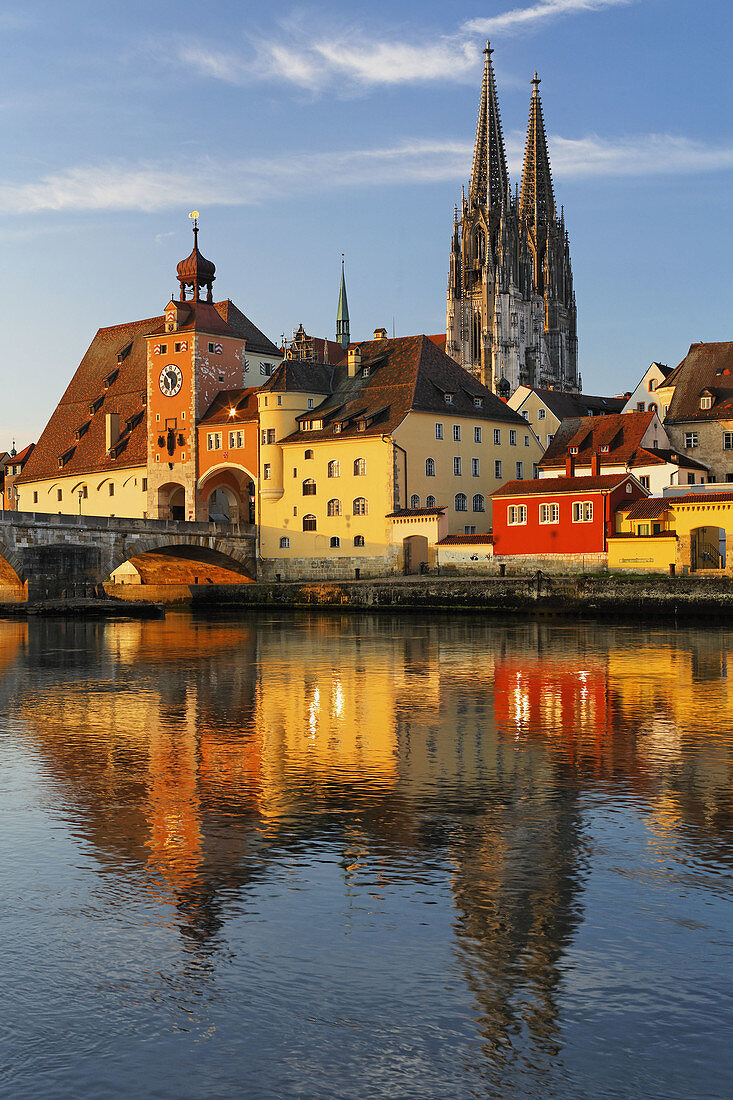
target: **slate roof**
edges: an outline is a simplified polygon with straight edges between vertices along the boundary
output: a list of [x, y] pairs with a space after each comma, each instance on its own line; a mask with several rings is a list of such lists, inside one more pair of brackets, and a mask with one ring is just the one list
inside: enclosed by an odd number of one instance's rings
[[[258, 404], [257, 399], [258, 387], [250, 387], [243, 389], [237, 389], [220, 391], [206, 411], [200, 419], [199, 424], [213, 423], [224, 424], [233, 427], [242, 422], [258, 420]], [[235, 409], [235, 416], [230, 416], [231, 408]]]
[[[733, 342], [692, 344], [685, 358], [666, 379], [664, 386], [676, 386], [664, 422], [711, 421], [733, 419]], [[710, 391], [714, 397], [713, 406], [710, 410], [700, 408], [700, 396], [703, 391]]]
[[334, 365], [294, 359], [285, 359], [261, 388], [261, 392], [301, 392], [327, 395], [331, 393]]
[[[349, 379], [347, 362], [334, 367], [320, 367], [322, 384], [328, 384], [327, 397], [319, 406], [301, 415], [298, 420], [323, 420], [323, 429], [294, 432], [286, 441], [332, 439], [334, 422], [341, 424], [341, 437], [386, 434], [396, 429], [410, 411], [431, 412], [448, 421], [453, 417], [469, 417], [477, 421], [486, 420], [501, 421], [528, 430], [526, 421], [458, 365], [425, 335], [351, 344], [361, 349], [361, 363], [354, 377]], [[299, 367], [294, 361], [285, 361], [263, 388], [275, 390], [286, 388], [317, 392], [311, 374], [318, 365], [300, 363], [301, 370], [292, 370], [292, 385], [287, 379], [292, 367]], [[446, 404], [445, 394], [453, 395], [452, 404]], [[360, 421], [367, 424], [361, 432], [357, 426]], [[481, 401], [481, 407], [474, 406], [475, 398]], [[368, 377], [363, 374], [364, 366], [369, 368]]]
[[535, 393], [559, 420], [616, 413], [620, 413], [627, 401], [627, 397], [607, 397], [568, 393], [556, 390], [542, 389], [534, 389]]
[[[543, 468], [564, 467], [569, 447], [578, 446], [578, 453], [573, 457], [577, 465], [590, 464], [593, 453], [598, 451], [601, 463], [630, 465], [641, 445], [641, 441], [656, 415], [654, 411], [624, 413], [618, 413], [601, 417], [586, 417], [565, 421], [560, 425], [539, 464]], [[600, 447], [608, 445], [610, 451], [600, 454]]]
[[[74, 474], [111, 473], [120, 469], [147, 464], [146, 336], [164, 331], [164, 315], [99, 329], [44, 430], [18, 481], [24, 483]], [[190, 330], [194, 324], [203, 331], [246, 339], [248, 349], [280, 359], [279, 351], [230, 300], [218, 303], [190, 302], [191, 318], [178, 331]], [[119, 413], [121, 434], [114, 458], [106, 452], [106, 413]]]
[[625, 472], [605, 475], [582, 477], [559, 477], [524, 481], [520, 480], [508, 482], [492, 493], [491, 497], [506, 496], [543, 495], [550, 496], [567, 493], [594, 491], [609, 491], [624, 482], [629, 475]]
[[653, 519], [658, 518], [673, 506], [671, 502], [675, 498], [666, 498], [651, 497], [636, 501], [626, 507], [622, 507], [620, 510], [627, 514], [627, 518], [631, 520], [648, 518]]

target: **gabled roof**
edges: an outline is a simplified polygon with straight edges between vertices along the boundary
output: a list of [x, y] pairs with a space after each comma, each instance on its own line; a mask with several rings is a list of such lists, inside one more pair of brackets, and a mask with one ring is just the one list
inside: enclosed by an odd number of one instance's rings
[[[164, 321], [161, 316], [135, 322], [99, 329], [44, 430], [19, 479], [21, 483], [78, 473], [109, 472], [147, 463], [147, 426], [146, 389], [147, 334]], [[120, 414], [121, 437], [116, 459], [106, 452], [106, 416], [107, 412]], [[129, 351], [118, 360], [118, 353], [129, 346]], [[58, 463], [65, 456], [63, 467]]]
[[[578, 451], [573, 457], [576, 465], [590, 464], [594, 452], [598, 452], [602, 464], [631, 464], [645, 434], [657, 414], [653, 411], [622, 413], [597, 417], [592, 416], [565, 421], [560, 426], [539, 464], [543, 468], [556, 468], [564, 465], [570, 448], [577, 447]], [[605, 445], [609, 448], [605, 453], [600, 451]]]
[[542, 389], [535, 389], [533, 391], [553, 414], [560, 420], [621, 412], [626, 402], [627, 398], [606, 397], [568, 393], [556, 390]]
[[[334, 437], [334, 422], [340, 424], [342, 436], [377, 435], [392, 432], [411, 410], [429, 412], [449, 420], [453, 417], [469, 417], [477, 421], [488, 420], [505, 422], [529, 430], [525, 420], [459, 366], [425, 335], [351, 344], [361, 350], [361, 361], [354, 377], [349, 378], [347, 363], [329, 367], [285, 361], [263, 390], [296, 389], [307, 392], [323, 392], [315, 386], [312, 373], [320, 368], [322, 385], [328, 384], [327, 396], [320, 405], [301, 416], [299, 420], [323, 420], [322, 429], [293, 433], [287, 440], [315, 440]], [[360, 432], [358, 422], [367, 425]], [[450, 404], [446, 400], [446, 393], [452, 397]]]
[[35, 447], [35, 443], [31, 443], [14, 455], [9, 455], [7, 464], [14, 466], [20, 465], [23, 466], [31, 455]]
[[253, 351], [272, 357], [277, 360], [281, 359], [282, 353], [254, 324], [249, 318], [245, 316], [230, 299], [213, 304], [215, 309], [234, 334], [245, 340], [247, 351]]
[[618, 473], [605, 475], [584, 477], [562, 477], [522, 481], [510, 481], [491, 494], [492, 497], [507, 496], [543, 495], [554, 496], [559, 494], [596, 491], [609, 491], [622, 484], [631, 476], [627, 473]]
[[[258, 404], [257, 400], [258, 386], [249, 388], [220, 391], [199, 421], [200, 424], [216, 423], [226, 425], [233, 428], [243, 422], [258, 420]], [[233, 408], [234, 416], [230, 415]]]
[[675, 498], [665, 498], [652, 497], [635, 501], [627, 506], [623, 506], [619, 509], [625, 513], [628, 519], [632, 520], [641, 519], [653, 519], [658, 518], [673, 506], [672, 502]]
[[[675, 386], [665, 421], [670, 422], [732, 420], [733, 416], [733, 342], [692, 344], [685, 358], [666, 379], [665, 386]], [[709, 391], [715, 398], [711, 409], [700, 409], [700, 397], [703, 391]]]
[[335, 369], [334, 365], [294, 359], [285, 359], [261, 388], [261, 392], [273, 392], [278, 393], [289, 392], [310, 393], [326, 395], [330, 394], [333, 384], [332, 380]]

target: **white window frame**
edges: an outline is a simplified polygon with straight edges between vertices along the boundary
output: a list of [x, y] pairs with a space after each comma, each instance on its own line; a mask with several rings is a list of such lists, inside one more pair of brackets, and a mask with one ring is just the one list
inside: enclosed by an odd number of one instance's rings
[[572, 508], [572, 523], [587, 523], [593, 521], [593, 501], [574, 501]]
[[539, 515], [539, 522], [544, 525], [551, 524], [553, 525], [559, 523], [559, 503], [554, 502], [540, 504]]
[[527, 507], [524, 505], [509, 505], [507, 509], [507, 525], [523, 525], [527, 523]]

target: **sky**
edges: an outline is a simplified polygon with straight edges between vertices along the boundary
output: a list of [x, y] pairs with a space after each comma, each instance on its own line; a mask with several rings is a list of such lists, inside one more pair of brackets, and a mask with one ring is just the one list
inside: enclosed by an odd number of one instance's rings
[[519, 181], [533, 71], [538, 70], [557, 202], [565, 207], [578, 305], [579, 363], [585, 392], [607, 394], [632, 389], [652, 359], [676, 366], [692, 342], [733, 339], [733, 269], [730, 259], [733, 206], [733, 120], [729, 94], [733, 9], [727, 0], [491, 0], [461, 4], [418, 0], [301, 4], [211, 0], [208, 4], [94, 0], [28, 0], [22, 5], [0, 4], [0, 91], [3, 345], [0, 450], [36, 440], [98, 328], [159, 314], [175, 288], [175, 264], [191, 250], [189, 211], [200, 210], [200, 250], [217, 264], [216, 299], [230, 298], [274, 341], [302, 323], [310, 334], [334, 336], [341, 254], [345, 253], [352, 337], [361, 340], [383, 325], [398, 335], [443, 332], [453, 206], [470, 173], [485, 40], [490, 38], [512, 183]]

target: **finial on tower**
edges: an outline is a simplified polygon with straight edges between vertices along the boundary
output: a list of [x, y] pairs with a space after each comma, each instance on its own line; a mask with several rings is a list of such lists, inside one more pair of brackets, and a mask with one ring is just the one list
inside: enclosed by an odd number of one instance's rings
[[534, 86], [533, 94], [538, 94], [538, 90], [541, 80], [538, 76], [537, 70], [535, 71], [532, 79], [530, 83]]
[[344, 349], [348, 347], [350, 342], [350, 326], [348, 306], [345, 277], [345, 260], [344, 253], [342, 253], [341, 263], [342, 263], [341, 281], [338, 305], [336, 325], [336, 340]]
[[487, 61], [489, 60], [494, 51], [490, 46], [489, 40], [487, 40], [485, 48], [483, 51], [484, 55], [487, 57]]
[[193, 223], [194, 245], [193, 249], [189, 256], [177, 265], [177, 274], [180, 287], [181, 300], [185, 302], [187, 295], [187, 288], [191, 288], [191, 298], [196, 301], [201, 300], [201, 290], [207, 289], [207, 302], [213, 302], [212, 284], [215, 279], [215, 264], [203, 257], [199, 251], [197, 241], [199, 212], [195, 210], [188, 214]]

